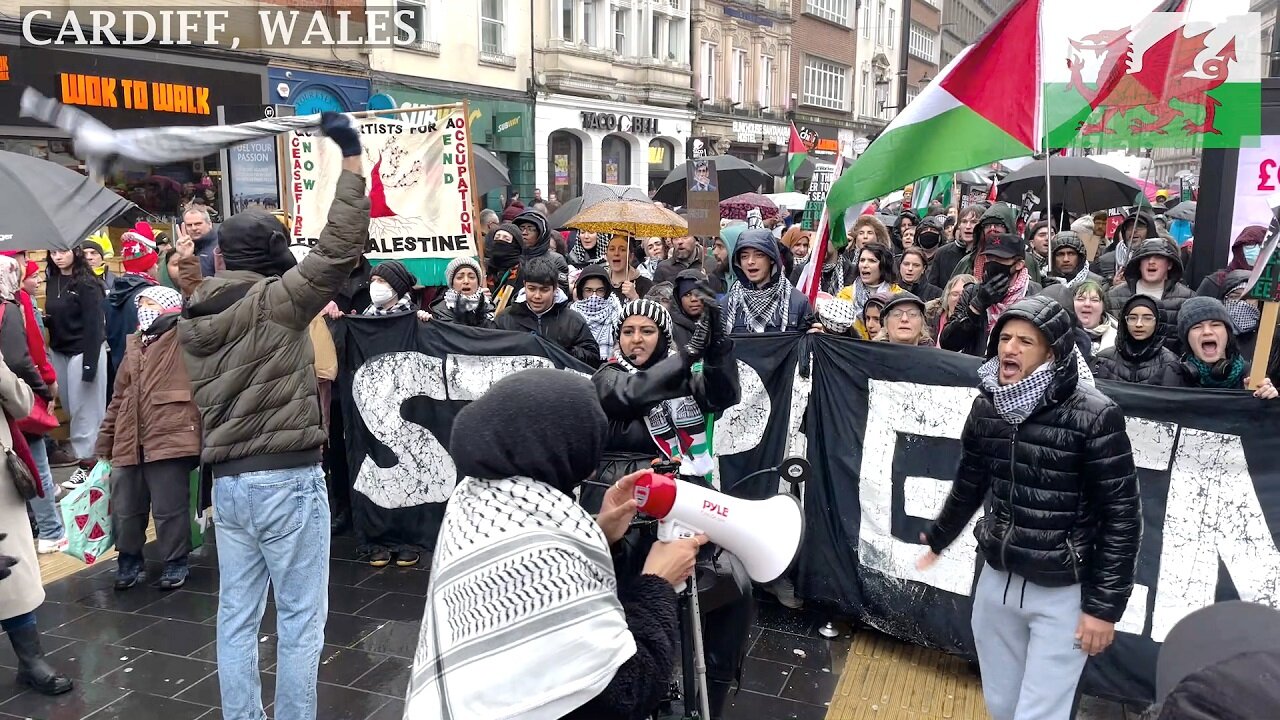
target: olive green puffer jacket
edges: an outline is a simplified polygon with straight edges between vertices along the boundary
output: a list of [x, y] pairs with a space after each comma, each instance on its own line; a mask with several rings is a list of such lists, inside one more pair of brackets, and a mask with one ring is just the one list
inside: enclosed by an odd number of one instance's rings
[[367, 246], [370, 206], [363, 177], [343, 170], [319, 242], [298, 265], [277, 278], [246, 271], [224, 271], [202, 281], [192, 295], [190, 305], [200, 304], [228, 292], [244, 295], [219, 313], [181, 319], [177, 329], [203, 424], [202, 462], [213, 466], [214, 476], [297, 467], [320, 462], [320, 449], [327, 438], [322, 426], [309, 324], [340, 291]]

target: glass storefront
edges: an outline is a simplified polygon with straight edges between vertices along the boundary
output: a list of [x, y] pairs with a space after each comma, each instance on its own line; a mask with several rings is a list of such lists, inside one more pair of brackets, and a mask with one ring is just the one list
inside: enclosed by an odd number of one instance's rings
[[602, 145], [602, 158], [601, 177], [604, 184], [621, 185], [631, 185], [631, 147], [627, 139], [618, 135], [611, 134], [603, 138]]
[[580, 195], [582, 188], [581, 162], [582, 158], [582, 141], [574, 134], [567, 131], [556, 131], [549, 136], [549, 147], [550, 161], [548, 165], [548, 186], [552, 188], [561, 202], [565, 202]]

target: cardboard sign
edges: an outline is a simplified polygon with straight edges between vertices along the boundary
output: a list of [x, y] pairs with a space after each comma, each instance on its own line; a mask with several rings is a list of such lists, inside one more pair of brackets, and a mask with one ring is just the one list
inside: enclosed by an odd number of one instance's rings
[[719, 235], [720, 229], [719, 193], [717, 172], [714, 158], [696, 158], [687, 163], [687, 187], [686, 206], [690, 233], [695, 236], [714, 237]]

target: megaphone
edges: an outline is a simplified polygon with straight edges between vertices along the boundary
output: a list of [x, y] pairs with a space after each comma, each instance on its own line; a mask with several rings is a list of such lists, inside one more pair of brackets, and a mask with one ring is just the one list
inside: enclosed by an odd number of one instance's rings
[[799, 501], [791, 495], [780, 495], [764, 500], [748, 500], [728, 495], [696, 483], [675, 479], [667, 475], [650, 472], [636, 480], [634, 495], [639, 511], [659, 520], [658, 539], [664, 541], [706, 533], [710, 541], [730, 551], [740, 559], [751, 579], [762, 584], [775, 580], [787, 570], [798, 552], [803, 533], [804, 518]]

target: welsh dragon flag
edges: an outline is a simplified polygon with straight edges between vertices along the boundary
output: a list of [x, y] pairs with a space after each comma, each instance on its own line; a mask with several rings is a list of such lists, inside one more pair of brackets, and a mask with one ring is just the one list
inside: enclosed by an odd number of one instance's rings
[[826, 202], [833, 218], [859, 203], [880, 197], [922, 178], [961, 171], [1002, 159], [1033, 155], [1037, 146], [1037, 111], [1040, 83], [1037, 68], [1041, 0], [1018, 0], [977, 43], [965, 49], [893, 120], [854, 165], [832, 185]]
[[1259, 14], [1249, 12], [1249, 0], [1045, 0], [1043, 14], [1044, 70], [1044, 110], [1049, 147], [1090, 147], [1095, 149], [1161, 147], [1216, 148], [1240, 147], [1243, 138], [1261, 135], [1261, 78], [1263, 57]]
[[796, 175], [808, 155], [808, 149], [801, 138], [793, 122], [790, 126], [790, 136], [788, 146], [787, 174], [785, 180], [785, 192], [794, 192]]

